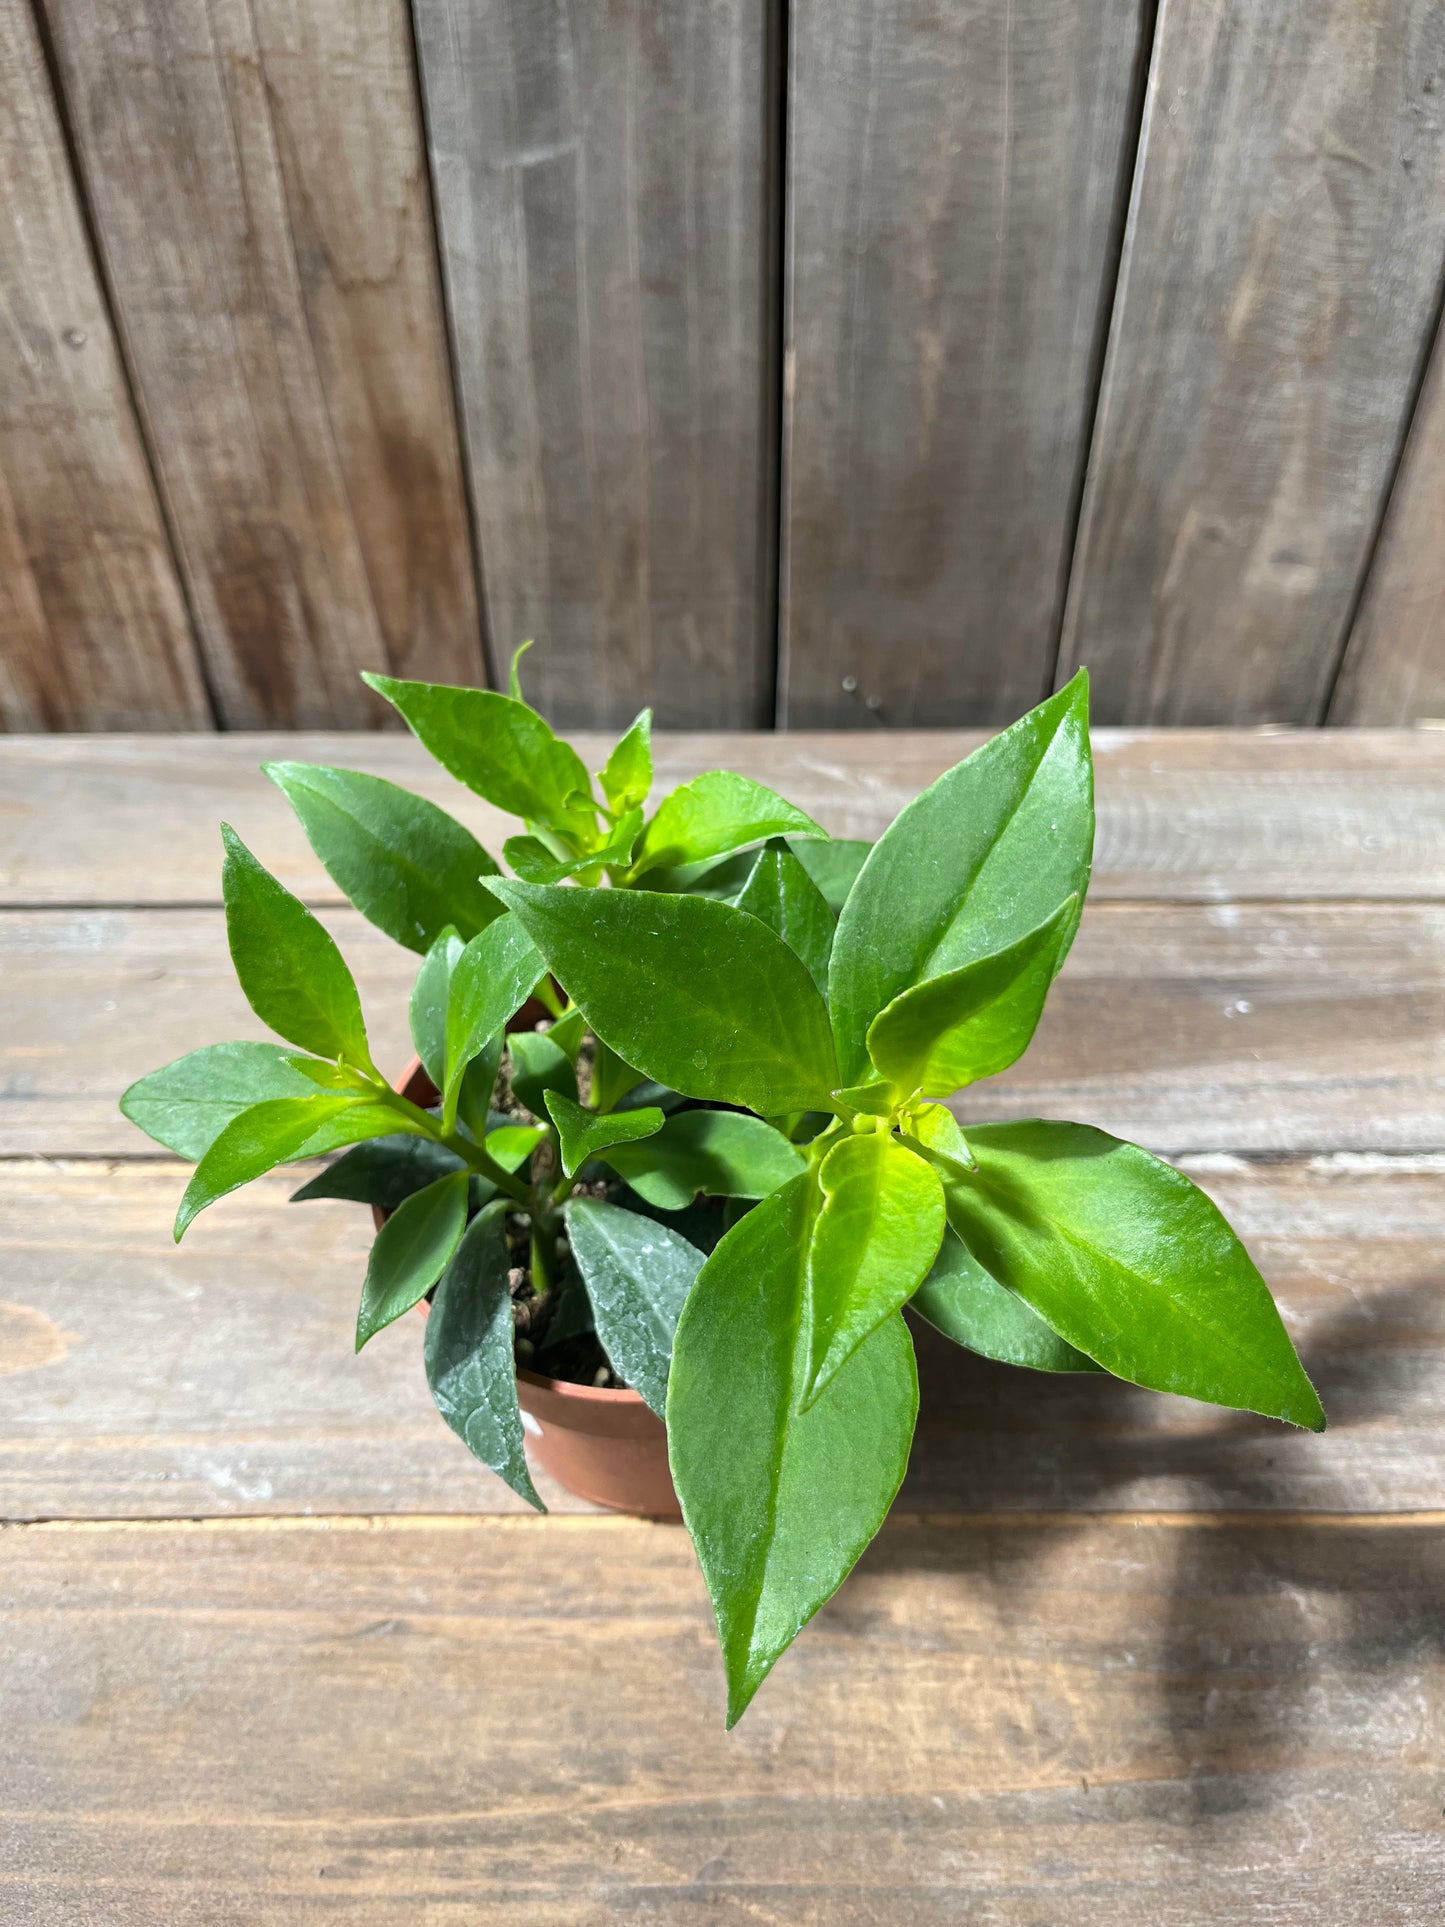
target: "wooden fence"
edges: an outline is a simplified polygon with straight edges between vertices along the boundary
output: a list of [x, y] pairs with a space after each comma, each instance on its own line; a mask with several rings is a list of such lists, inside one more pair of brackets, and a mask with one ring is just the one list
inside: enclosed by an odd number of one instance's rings
[[1445, 6], [1423, 0], [775, 0], [0, 0], [0, 724], [11, 729], [363, 726], [379, 722], [359, 669], [481, 682], [530, 634], [529, 690], [563, 725], [618, 724], [650, 700], [665, 724], [721, 727], [998, 722], [1087, 662], [1100, 721], [1389, 723], [1445, 714], [1445, 348], [1435, 348], [1445, 264]]

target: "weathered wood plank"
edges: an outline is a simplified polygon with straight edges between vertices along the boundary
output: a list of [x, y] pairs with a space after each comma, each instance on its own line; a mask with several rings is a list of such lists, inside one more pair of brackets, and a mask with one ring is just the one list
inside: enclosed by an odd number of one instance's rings
[[1332, 724], [1398, 724], [1424, 717], [1445, 718], [1445, 329], [1440, 329], [1415, 410], [1409, 436], [1329, 712]]
[[[1445, 898], [1445, 731], [1104, 731], [1095, 737], [1099, 823], [1092, 898], [1183, 900]], [[266, 757], [289, 757], [366, 769], [419, 790], [463, 818], [493, 851], [517, 826], [452, 782], [409, 737], [335, 734], [246, 735], [204, 739], [34, 738], [0, 742], [0, 903], [217, 902], [219, 890], [218, 820], [233, 821], [293, 889], [318, 905], [339, 900], [284, 802], [257, 770]], [[654, 740], [660, 789], [721, 763], [779, 788], [839, 835], [875, 837], [913, 795], [982, 740], [972, 732], [663, 735]], [[609, 744], [601, 737], [577, 738], [590, 767], [600, 767]]]
[[[1093, 906], [1028, 1055], [1009, 1073], [965, 1094], [962, 1115], [1074, 1117], [1135, 1139], [1164, 1154], [1212, 1151], [1293, 1152], [1339, 1149], [1405, 1152], [1445, 1150], [1445, 908], [1427, 905], [1100, 905]], [[111, 1155], [143, 1146], [114, 1105], [129, 1080], [202, 1043], [263, 1033], [235, 983], [218, 908], [172, 910], [11, 911], [0, 914], [0, 972], [5, 983], [7, 1024], [0, 1038], [0, 1154]], [[324, 912], [358, 978], [379, 1062], [398, 1065], [407, 1058], [406, 1000], [417, 962], [350, 910]]]
[[10, 1528], [0, 1540], [7, 1651], [0, 1730], [7, 1910], [23, 1927], [105, 1919], [109, 1927], [477, 1921], [594, 1927], [623, 1918], [930, 1927], [972, 1918], [1018, 1927], [1188, 1927], [1267, 1919], [1278, 1927], [1427, 1927], [1445, 1890], [1438, 1724], [1445, 1712], [1439, 1597], [1445, 1574], [1439, 1525], [998, 1522], [886, 1529], [846, 1587], [784, 1659], [734, 1736], [723, 1734], [721, 1677], [701, 1584], [682, 1530], [623, 1520], [489, 1520]]
[[[518, 1511], [521, 1501], [469, 1458], [433, 1411], [420, 1366], [421, 1321], [405, 1320], [354, 1357], [351, 1339], [371, 1226], [361, 1207], [285, 1202], [305, 1173], [273, 1175], [203, 1215], [176, 1249], [168, 1232], [186, 1172], [178, 1163], [105, 1165], [20, 1161], [0, 1165], [0, 1516], [11, 1518]], [[1095, 1378], [1029, 1376], [970, 1356], [918, 1325], [922, 1412], [902, 1509], [978, 1513], [1061, 1510], [1401, 1512], [1445, 1506], [1445, 1160], [1328, 1160], [1269, 1166], [1214, 1159], [1186, 1165], [1234, 1221], [1269, 1280], [1331, 1419], [1323, 1437]], [[575, 1511], [581, 1504], [547, 1485], [548, 1504]]]
[[470, 552], [404, 0], [315, 8], [284, 0], [172, 7], [159, 0], [44, 0], [111, 285], [223, 720], [234, 726], [378, 723], [383, 710], [357, 680], [363, 666], [472, 682], [483, 676]]
[[790, 216], [780, 719], [798, 727], [858, 723], [866, 703], [885, 724], [1001, 722], [1038, 698], [1050, 671], [1114, 259], [1114, 241], [1132, 150], [1135, 73], [1144, 9], [1133, 0], [1028, 0], [1006, 7], [929, 7], [912, 0], [800, 0], [792, 14], [789, 136]]
[[415, 17], [490, 632], [499, 664], [527, 636], [546, 642], [529, 664], [529, 683], [552, 716], [567, 724], [623, 724], [649, 699], [665, 724], [755, 725], [770, 718], [771, 542], [763, 535], [771, 493], [769, 220], [765, 188], [770, 9], [760, 0], [617, 0], [605, 8], [514, 7], [501, 0], [415, 0]]
[[0, 729], [206, 728], [210, 715], [184, 605], [82, 218], [29, 5], [0, 6], [0, 225], [0, 357], [6, 373], [0, 385]]
[[1364, 8], [1344, 0], [1281, 9], [1246, 0], [1164, 0], [1160, 6], [1140, 156], [1071, 586], [1060, 674], [1085, 661], [1093, 671], [1100, 720], [1210, 723], [1320, 720], [1403, 436], [1415, 373], [1428, 344], [1445, 250], [1445, 20], [1431, 0]]

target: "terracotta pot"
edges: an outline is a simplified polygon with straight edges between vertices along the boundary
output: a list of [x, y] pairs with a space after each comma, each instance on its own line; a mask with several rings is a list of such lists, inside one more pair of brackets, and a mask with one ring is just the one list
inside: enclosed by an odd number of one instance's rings
[[[596, 1504], [640, 1516], [676, 1519], [682, 1517], [669, 1471], [665, 1427], [635, 1390], [584, 1386], [539, 1375], [519, 1367], [517, 1374], [519, 1403], [530, 1453], [536, 1464], [567, 1490]], [[437, 1093], [419, 1060], [414, 1058], [395, 1083], [402, 1095], [424, 1107], [436, 1102]], [[530, 1006], [524, 1006], [512, 1026], [526, 1028]], [[372, 1211], [379, 1229], [387, 1215], [375, 1206]], [[430, 1307], [424, 1299], [417, 1308], [426, 1317]], [[530, 1020], [546, 1013], [539, 1004]]]

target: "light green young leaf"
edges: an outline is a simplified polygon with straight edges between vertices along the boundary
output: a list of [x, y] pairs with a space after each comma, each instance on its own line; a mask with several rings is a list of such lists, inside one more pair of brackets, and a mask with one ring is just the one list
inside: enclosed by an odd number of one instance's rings
[[395, 941], [424, 954], [448, 925], [468, 940], [501, 913], [501, 907], [480, 882], [480, 877], [497, 873], [497, 866], [471, 833], [438, 806], [381, 778], [353, 771], [294, 762], [269, 762], [261, 768], [289, 799], [318, 858], [354, 906]]
[[498, 1034], [526, 1001], [544, 971], [543, 961], [518, 919], [504, 915], [464, 947], [451, 972], [446, 1021], [446, 1097], [449, 1103], [465, 1066]]
[[591, 1097], [593, 1108], [600, 1113], [610, 1113], [626, 1095], [642, 1082], [642, 1074], [626, 1063], [600, 1039], [595, 1042]]
[[467, 1173], [463, 1170], [447, 1175], [407, 1198], [385, 1222], [373, 1242], [358, 1315], [355, 1349], [359, 1352], [372, 1336], [417, 1304], [438, 1281], [456, 1249], [465, 1228], [468, 1199]]
[[512, 1063], [511, 1080], [512, 1090], [523, 1105], [537, 1117], [546, 1116], [546, 1094], [556, 1092], [576, 1103], [578, 1096], [576, 1073], [572, 1060], [547, 1032], [513, 1032], [507, 1040]]
[[357, 987], [333, 939], [310, 911], [258, 862], [230, 827], [222, 825], [225, 854], [222, 882], [229, 945], [240, 985], [256, 1015], [280, 1036], [318, 1055], [372, 1069]]
[[645, 830], [630, 875], [632, 882], [659, 867], [673, 868], [712, 860], [775, 835], [826, 837], [826, 833], [803, 812], [766, 787], [731, 771], [708, 771], [676, 789], [664, 799]]
[[511, 1489], [541, 1513], [547, 1509], [535, 1490], [526, 1462], [516, 1380], [512, 1302], [508, 1285], [509, 1260], [502, 1231], [502, 1204], [483, 1210], [469, 1225], [436, 1288], [426, 1326], [424, 1357], [428, 1383], [440, 1414], [476, 1458], [496, 1472]]
[[832, 1094], [841, 1103], [865, 1115], [884, 1117], [889, 1115], [900, 1100], [900, 1095], [890, 1083], [876, 1081], [860, 1085], [840, 1088]]
[[[911, 986], [1003, 949], [1037, 927], [1071, 893], [1082, 903], [1088, 880], [1093, 838], [1092, 774], [1087, 732], [1087, 680], [1082, 670], [1067, 687], [956, 766], [905, 808], [868, 855], [840, 915], [830, 967], [829, 999], [843, 1080], [856, 1083], [867, 1070], [866, 1034], [875, 1015]], [[1072, 933], [1066, 932], [1055, 961], [1062, 964]]]
[[1004, 949], [916, 985], [900, 994], [875, 1017], [867, 1032], [867, 1052], [876, 1069], [904, 1092], [922, 1091], [926, 1097], [941, 1097], [1006, 1069], [1024, 1052], [1033, 1036], [1053, 980], [1059, 946], [1073, 932], [1078, 901], [1071, 895], [1037, 928]]
[[950, 1226], [945, 1232], [942, 1247], [931, 1271], [911, 1300], [912, 1307], [947, 1337], [970, 1350], [994, 1360], [1031, 1369], [1060, 1373], [1097, 1373], [1102, 1369], [1090, 1358], [1057, 1335], [1024, 1300], [989, 1276]]
[[317, 1087], [292, 1050], [265, 1041], [236, 1041], [197, 1049], [133, 1083], [119, 1100], [122, 1113], [155, 1141], [189, 1161], [199, 1161], [233, 1118], [260, 1102], [287, 1097], [303, 1098], [315, 1096]]
[[175, 1220], [174, 1235], [177, 1242], [200, 1211], [227, 1194], [277, 1166], [302, 1156], [318, 1156], [347, 1144], [405, 1129], [396, 1112], [384, 1104], [371, 1102], [355, 1094], [313, 1092], [311, 1096], [267, 1100], [246, 1109], [233, 1118], [210, 1145], [191, 1176]]
[[[760, 1118], [730, 1111], [688, 1110], [669, 1117], [640, 1144], [618, 1140], [597, 1152], [642, 1198], [659, 1209], [682, 1210], [699, 1194], [755, 1199], [770, 1195], [804, 1169], [804, 1156], [780, 1132]], [[618, 1121], [639, 1113], [617, 1113]]]
[[[292, 1202], [326, 1199], [345, 1200], [373, 1205], [387, 1211], [395, 1210], [405, 1199], [436, 1180], [463, 1168], [462, 1160], [444, 1146], [426, 1137], [394, 1134], [365, 1141], [348, 1150], [290, 1196]], [[472, 1186], [472, 1203], [479, 1205], [493, 1194], [494, 1187], [478, 1176]]]
[[664, 1415], [673, 1336], [684, 1301], [702, 1265], [704, 1255], [674, 1231], [635, 1213], [601, 1201], [573, 1199], [566, 1209], [572, 1251], [592, 1305], [597, 1333], [613, 1367], [660, 1418]]
[[557, 1130], [564, 1175], [571, 1180], [588, 1160], [601, 1154], [616, 1144], [647, 1138], [661, 1129], [665, 1118], [662, 1110], [652, 1107], [603, 1116], [584, 1108], [561, 1092], [552, 1089], [544, 1094], [547, 1110]]
[[487, 1154], [504, 1170], [510, 1173], [515, 1171], [527, 1160], [546, 1134], [545, 1127], [540, 1125], [508, 1124], [495, 1128], [486, 1134], [484, 1143]]
[[571, 1007], [552, 1022], [546, 1034], [556, 1046], [563, 1050], [575, 1066], [586, 1034], [586, 1023], [584, 1015], [579, 1008]]
[[427, 1075], [438, 1092], [444, 1091], [447, 1080], [447, 1019], [452, 976], [465, 945], [455, 929], [447, 928], [438, 935], [419, 968], [410, 997], [409, 1016], [412, 1040]]
[[675, 1336], [666, 1404], [672, 1476], [716, 1614], [729, 1686], [728, 1725], [735, 1724], [778, 1656], [844, 1579], [882, 1522], [905, 1471], [917, 1408], [917, 1379], [912, 1347], [900, 1313], [889, 1318], [863, 1343], [808, 1412], [798, 1409], [806, 1366], [805, 1277], [815, 1195], [807, 1173], [755, 1207], [721, 1240], [687, 1296]]
[[642, 711], [613, 749], [599, 778], [602, 791], [614, 815], [625, 814], [645, 804], [652, 785], [653, 765], [650, 740], [653, 711], [649, 708]]
[[824, 1155], [818, 1175], [824, 1202], [814, 1224], [808, 1258], [808, 1358], [803, 1407], [810, 1407], [867, 1337], [914, 1294], [935, 1260], [945, 1227], [943, 1187], [937, 1173], [915, 1153], [883, 1131], [843, 1137]]
[[1315, 1390], [1305, 1375], [1263, 1280], [1217, 1207], [1182, 1174], [1131, 1144], [1084, 1125], [1031, 1121], [970, 1127], [968, 1138], [979, 1172], [948, 1187], [949, 1221], [984, 1270], [1031, 1305], [1053, 1330], [1116, 1375], [1144, 1386], [1274, 1416], [1316, 1431], [1326, 1422]]
[[762, 920], [802, 959], [823, 997], [827, 994], [829, 961], [835, 926], [834, 915], [808, 873], [785, 843], [775, 838], [758, 855], [745, 886], [734, 900], [736, 907]]
[[930, 1103], [921, 1107], [908, 1118], [905, 1133], [937, 1158], [945, 1160], [953, 1176], [976, 1170], [976, 1164], [956, 1120], [943, 1104]]
[[788, 845], [819, 890], [835, 917], [840, 913], [872, 845], [866, 841], [834, 838], [824, 841], [801, 841]]
[[520, 643], [513, 652], [509, 667], [509, 696], [519, 703], [524, 701], [519, 672], [520, 661], [527, 651], [534, 646], [534, 638], [528, 638]]
[[[748, 914], [709, 899], [617, 890], [586, 891], [497, 880], [493, 887], [520, 919], [555, 976], [585, 1013], [593, 1032], [643, 1074], [692, 1097], [738, 1104], [767, 1116], [826, 1107], [828, 1092], [838, 1083], [825, 1005], [802, 963], [776, 935]], [[665, 1001], [656, 994], [661, 982], [674, 991]]]

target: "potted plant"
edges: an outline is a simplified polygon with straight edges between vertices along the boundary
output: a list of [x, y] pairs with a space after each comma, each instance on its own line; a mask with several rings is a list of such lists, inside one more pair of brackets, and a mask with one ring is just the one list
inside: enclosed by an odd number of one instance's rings
[[442, 809], [374, 776], [290, 763], [267, 765], [332, 877], [360, 912], [422, 956], [409, 1008], [418, 1061], [395, 1088], [372, 1061], [355, 982], [323, 926], [223, 827], [226, 925], [241, 988], [282, 1044], [230, 1043], [199, 1050], [132, 1086], [121, 1108], [157, 1141], [195, 1162], [174, 1235], [217, 1199], [281, 1163], [345, 1151], [298, 1194], [370, 1202], [381, 1220], [361, 1295], [357, 1347], [414, 1306], [430, 1305], [423, 1354], [441, 1413], [476, 1455], [541, 1510], [523, 1452], [524, 1429], [591, 1440], [553, 1468], [602, 1498], [660, 1511], [675, 1491], [713, 1602], [727, 1674], [729, 1724], [876, 1533], [903, 1478], [917, 1409], [917, 1379], [905, 1305], [967, 1349], [1035, 1371], [1095, 1372], [1320, 1429], [1325, 1418], [1261, 1277], [1217, 1208], [1179, 1171], [1087, 1124], [1030, 1120], [960, 1128], [944, 1098], [1011, 1065], [1027, 1047], [1080, 920], [1094, 836], [1084, 675], [939, 778], [871, 845], [835, 842], [787, 800], [742, 776], [713, 770], [676, 789], [650, 814], [650, 715], [637, 718], [594, 783], [578, 757], [523, 700], [513, 660], [509, 695], [368, 677], [451, 774], [525, 825], [502, 849], [510, 876]]

